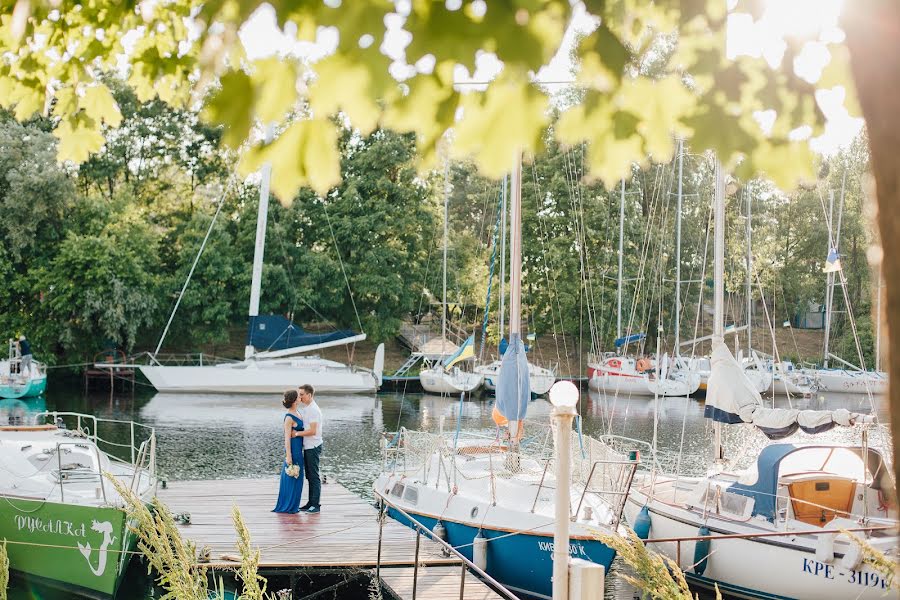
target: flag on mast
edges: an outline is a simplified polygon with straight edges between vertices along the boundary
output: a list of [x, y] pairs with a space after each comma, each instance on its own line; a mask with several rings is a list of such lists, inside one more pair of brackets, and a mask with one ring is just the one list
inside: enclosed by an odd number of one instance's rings
[[452, 355], [448, 357], [442, 362], [445, 369], [448, 369], [458, 362], [459, 362], [468, 358], [474, 357], [474, 334], [469, 336], [459, 349]]
[[830, 273], [840, 271], [842, 268], [839, 255], [836, 248], [831, 248], [827, 257], [825, 266], [823, 270], [824, 273]]

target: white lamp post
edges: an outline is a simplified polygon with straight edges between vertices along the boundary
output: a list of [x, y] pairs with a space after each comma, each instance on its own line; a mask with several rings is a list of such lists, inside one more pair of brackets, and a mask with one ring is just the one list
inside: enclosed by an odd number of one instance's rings
[[571, 437], [572, 423], [576, 413], [575, 407], [579, 397], [579, 389], [571, 381], [558, 381], [549, 392], [550, 400], [554, 407], [552, 417], [556, 426], [556, 484], [555, 505], [556, 509], [553, 554], [553, 569], [552, 596], [553, 600], [568, 600], [569, 564], [569, 545], [570, 495], [571, 469]]

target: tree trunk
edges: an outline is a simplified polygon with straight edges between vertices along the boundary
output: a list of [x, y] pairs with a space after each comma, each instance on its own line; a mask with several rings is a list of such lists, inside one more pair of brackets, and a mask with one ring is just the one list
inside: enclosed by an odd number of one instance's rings
[[871, 166], [877, 189], [878, 224], [883, 252], [882, 270], [885, 282], [887, 345], [887, 370], [889, 381], [888, 394], [893, 445], [895, 485], [900, 478], [900, 366], [900, 110], [900, 54], [897, 50], [897, 41], [900, 37], [900, 3], [895, 0], [857, 0], [846, 5], [844, 24], [851, 61], [851, 67], [868, 133], [871, 158]]

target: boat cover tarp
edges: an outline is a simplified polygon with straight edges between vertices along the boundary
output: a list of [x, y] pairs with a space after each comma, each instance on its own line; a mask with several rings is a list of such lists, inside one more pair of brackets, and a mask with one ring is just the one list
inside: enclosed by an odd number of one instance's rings
[[711, 360], [711, 372], [708, 383], [704, 416], [718, 422], [730, 424], [746, 423], [756, 425], [769, 439], [780, 439], [791, 435], [800, 429], [806, 433], [813, 434], [829, 430], [837, 425], [850, 426], [857, 423], [874, 422], [874, 416], [851, 412], [843, 408], [834, 410], [802, 410], [764, 407], [760, 394], [750, 382], [722, 339], [714, 339]]
[[531, 397], [528, 363], [523, 342], [519, 334], [511, 334], [508, 348], [502, 357], [496, 392], [496, 407], [503, 416], [510, 421], [520, 421], [526, 418], [528, 403]]
[[646, 338], [646, 333], [638, 333], [615, 339], [614, 344], [616, 348], [619, 348], [626, 344], [638, 342]]
[[761, 452], [756, 462], [757, 480], [751, 484], [735, 483], [727, 488], [728, 492], [750, 497], [755, 501], [752, 514], [762, 516], [771, 522], [775, 520], [777, 489], [781, 462], [793, 453], [811, 449], [838, 448], [850, 451], [862, 458], [872, 478], [871, 488], [884, 492], [889, 502], [895, 502], [893, 492], [894, 488], [891, 472], [886, 466], [882, 455], [872, 448], [865, 449], [853, 446], [796, 446], [792, 444], [783, 443], [767, 445]]
[[341, 330], [320, 334], [306, 333], [303, 328], [280, 315], [263, 315], [251, 318], [248, 339], [248, 344], [259, 350], [266, 351], [278, 350], [324, 343], [335, 341], [357, 335], [353, 330]]

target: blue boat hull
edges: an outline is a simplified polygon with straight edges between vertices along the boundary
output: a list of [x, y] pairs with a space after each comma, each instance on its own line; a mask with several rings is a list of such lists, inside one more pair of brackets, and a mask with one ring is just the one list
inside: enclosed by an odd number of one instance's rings
[[[482, 535], [490, 541], [487, 545], [487, 573], [503, 585], [514, 591], [538, 597], [550, 598], [552, 594], [552, 584], [551, 580], [553, 564], [552, 555], [553, 537], [528, 534], [511, 535], [507, 532], [482, 529]], [[570, 551], [572, 557], [587, 560], [602, 565], [608, 573], [616, 552], [597, 540], [579, 540], [571, 540]], [[448, 542], [467, 558], [472, 561], [472, 542], [478, 531], [475, 527], [444, 520], [443, 524], [447, 530]], [[410, 512], [411, 516], [429, 528], [434, 528], [437, 519]], [[400, 523], [413, 527], [412, 523], [401, 514], [389, 507], [388, 514]]]

